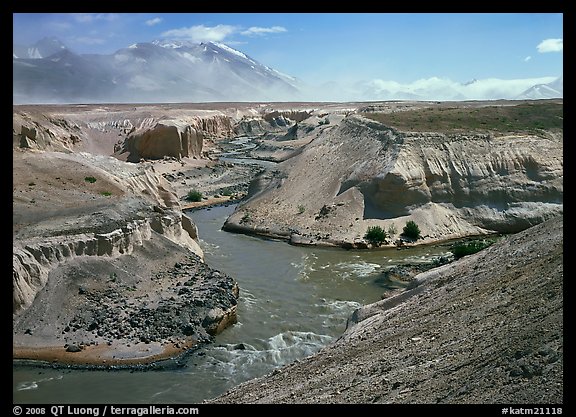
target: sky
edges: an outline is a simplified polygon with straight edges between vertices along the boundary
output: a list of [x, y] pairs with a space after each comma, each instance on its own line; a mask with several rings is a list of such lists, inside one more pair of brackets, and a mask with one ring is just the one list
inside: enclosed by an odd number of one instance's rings
[[511, 80], [530, 79], [551, 79], [563, 75], [563, 13], [296, 13], [84, 13], [52, 14], [22, 13], [13, 15], [14, 44], [31, 44], [46, 36], [56, 36], [74, 52], [108, 54], [134, 43], [163, 39], [179, 39], [222, 42], [277, 70], [313, 84], [331, 81], [352, 83], [360, 81], [413, 85], [424, 80], [442, 80], [457, 83], [489, 79]]

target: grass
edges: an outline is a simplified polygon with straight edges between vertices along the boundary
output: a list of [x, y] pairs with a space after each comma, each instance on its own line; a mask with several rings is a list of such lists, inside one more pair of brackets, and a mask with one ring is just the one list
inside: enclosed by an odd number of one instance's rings
[[101, 191], [101, 195], [106, 196], [111, 196], [112, 194], [111, 192], [107, 191], [103, 191], [102, 193]]
[[96, 178], [91, 176], [87, 176], [86, 178], [85, 176], [85, 181], [90, 183], [94, 183], [96, 182]]
[[563, 130], [563, 103], [543, 101], [545, 102], [522, 103], [515, 105], [489, 106], [483, 107], [434, 107], [422, 109], [389, 113], [368, 112], [362, 114], [366, 117], [401, 131], [454, 133], [470, 132], [507, 134], [518, 133], [540, 134], [542, 130]]

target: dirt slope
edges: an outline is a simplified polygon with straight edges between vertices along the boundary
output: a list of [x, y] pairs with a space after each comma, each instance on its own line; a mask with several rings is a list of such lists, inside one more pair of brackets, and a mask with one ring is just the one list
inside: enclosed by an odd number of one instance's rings
[[559, 216], [509, 237], [481, 252], [417, 276], [424, 283], [396, 298], [384, 300], [360, 309], [343, 336], [314, 356], [285, 367], [266, 376], [243, 384], [210, 402], [219, 403], [503, 403], [509, 404], [563, 403], [563, 217]]

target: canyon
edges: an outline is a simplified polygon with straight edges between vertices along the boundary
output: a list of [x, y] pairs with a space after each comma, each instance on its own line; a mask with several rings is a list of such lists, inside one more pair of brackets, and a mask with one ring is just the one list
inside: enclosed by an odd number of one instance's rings
[[[205, 263], [196, 226], [184, 210], [191, 208], [238, 201], [238, 207], [223, 226], [224, 230], [283, 240], [295, 245], [340, 247], [353, 250], [373, 247], [363, 238], [368, 227], [379, 226], [390, 232], [390, 238], [378, 250], [392, 249], [399, 239], [410, 245], [426, 245], [467, 237], [513, 234], [477, 255], [416, 275], [418, 286], [356, 312], [343, 336], [320, 354], [264, 379], [271, 389], [257, 393], [250, 383], [218, 400], [224, 402], [484, 402], [503, 384], [511, 383], [498, 399], [511, 403], [529, 398], [525, 379], [553, 388], [538, 401], [562, 402], [562, 325], [563, 101], [557, 99], [537, 101], [460, 102], [105, 104], [82, 105], [19, 105], [13, 107], [13, 358], [100, 367], [135, 366], [187, 354], [235, 322], [241, 283]], [[483, 356], [471, 343], [495, 336], [502, 342], [484, 350], [502, 358], [492, 388], [481, 394], [488, 380], [457, 392], [445, 379], [486, 371]], [[435, 387], [417, 384], [430, 378], [433, 365], [422, 367], [421, 378], [410, 385], [398, 364], [406, 362], [407, 355], [419, 355], [422, 340], [432, 344], [421, 354], [423, 363], [447, 364], [437, 384], [450, 388], [432, 398]], [[354, 358], [356, 370], [384, 378], [391, 387], [386, 394], [364, 385], [370, 383], [346, 367], [336, 370], [345, 358]], [[444, 348], [457, 342], [474, 354], [473, 367], [458, 366], [465, 353], [450, 356]], [[430, 330], [452, 324], [450, 313], [477, 318], [441, 335]], [[414, 221], [421, 230], [421, 239], [403, 239], [401, 232], [407, 221]], [[344, 377], [341, 388], [329, 392], [319, 386]], [[522, 338], [542, 330], [546, 325], [551, 331], [525, 344]], [[200, 191], [204, 198], [195, 203], [186, 199], [190, 190]], [[514, 346], [504, 348], [505, 330], [517, 338]], [[374, 354], [389, 358], [376, 373]], [[525, 288], [519, 299], [499, 295], [504, 287], [508, 295]], [[284, 383], [300, 388], [273, 395]], [[392, 339], [401, 345], [395, 357], [388, 349]], [[534, 310], [543, 319], [526, 328]], [[492, 326], [492, 310], [498, 311], [500, 327]], [[439, 312], [433, 322], [424, 318], [426, 311]], [[551, 124], [543, 124], [536, 115], [545, 113]], [[478, 329], [477, 336], [461, 336], [469, 329]], [[383, 347], [369, 354], [371, 342]], [[550, 301], [543, 305], [538, 302], [543, 295]], [[497, 112], [498, 123], [488, 117]]]

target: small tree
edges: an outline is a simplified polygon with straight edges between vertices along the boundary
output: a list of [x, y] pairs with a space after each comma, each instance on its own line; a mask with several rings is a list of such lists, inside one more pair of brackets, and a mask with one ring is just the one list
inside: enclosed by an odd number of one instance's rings
[[193, 202], [199, 202], [202, 200], [203, 196], [201, 192], [197, 190], [193, 190], [189, 191], [186, 197], [186, 200]]
[[410, 220], [406, 224], [403, 229], [403, 233], [401, 234], [410, 239], [416, 240], [420, 238], [420, 233], [421, 233], [418, 226], [414, 221]]
[[369, 226], [364, 237], [368, 242], [375, 246], [379, 246], [386, 241], [387, 237], [388, 237], [386, 231], [379, 226]]

